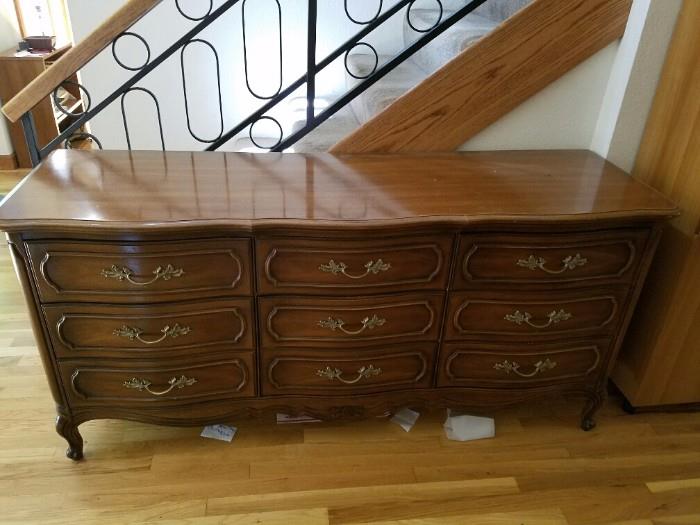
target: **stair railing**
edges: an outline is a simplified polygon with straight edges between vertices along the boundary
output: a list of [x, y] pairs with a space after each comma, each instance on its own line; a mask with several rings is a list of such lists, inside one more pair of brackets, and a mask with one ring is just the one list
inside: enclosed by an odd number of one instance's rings
[[[280, 84], [273, 95], [261, 95], [252, 89], [249, 81], [245, 32], [245, 8], [247, 0], [225, 0], [215, 9], [211, 0], [206, 14], [200, 17], [190, 16], [182, 11], [179, 0], [175, 0], [177, 9], [182, 16], [197, 23], [193, 27], [153, 59], [146, 38], [127, 30], [162, 0], [130, 0], [126, 5], [83, 41], [76, 46], [5, 105], [3, 111], [10, 121], [21, 120], [32, 164], [36, 165], [58, 146], [70, 148], [77, 139], [90, 138], [101, 148], [100, 138], [79, 130], [87, 123], [120, 97], [124, 129], [128, 150], [132, 145], [124, 105], [124, 97], [131, 91], [143, 91], [153, 99], [156, 108], [162, 149], [166, 149], [158, 100], [153, 92], [136, 84], [176, 52], [180, 50], [184, 106], [190, 135], [209, 151], [216, 150], [248, 127], [252, 142], [262, 151], [284, 151], [313, 130], [419, 50], [488, 0], [465, 0], [464, 5], [449, 16], [445, 17], [441, 0], [434, 0], [439, 7], [439, 16], [432, 27], [418, 28], [411, 21], [411, 12], [416, 0], [399, 0], [382, 13], [382, 0], [377, 0], [379, 6], [375, 15], [369, 20], [358, 20], [352, 17], [344, 0], [345, 15], [354, 23], [363, 26], [360, 30], [321, 60], [317, 60], [316, 36], [317, 24], [317, 0], [308, 0], [306, 73], [283, 87], [282, 76], [282, 9], [279, 0], [275, 0], [278, 9], [280, 38]], [[66, 79], [81, 68], [111, 43], [114, 58], [119, 66], [135, 73], [111, 93], [93, 106], [89, 91], [82, 85], [78, 86], [83, 95], [84, 110], [80, 114], [68, 113], [74, 120], [57, 136], [45, 145], [38, 144], [36, 130], [31, 111], [41, 100], [50, 95], [59, 111], [67, 112], [58, 99], [58, 89], [67, 83]], [[245, 77], [247, 89], [253, 96], [263, 102], [261, 106], [228, 130], [224, 130], [220, 76], [217, 50], [212, 44], [198, 35], [239, 2], [242, 6]], [[213, 52], [217, 66], [220, 132], [213, 138], [198, 137], [192, 130], [190, 124], [183, 56], [185, 48], [194, 44], [206, 45]], [[409, 26], [422, 36], [384, 64], [379, 65], [379, 56], [375, 48], [361, 40], [404, 9]], [[360, 82], [317, 114], [315, 108], [317, 75], [334, 61], [344, 55], [345, 70]], [[267, 113], [306, 84], [306, 112], [304, 126], [285, 137], [281, 123]], [[143, 43], [149, 58], [139, 67], [126, 66], [116, 55], [116, 42], [125, 35], [133, 36]], [[366, 76], [356, 74], [349, 70], [348, 55], [357, 46], [369, 47], [375, 58], [374, 65]], [[271, 120], [279, 130], [279, 137], [272, 146], [267, 147], [256, 144], [252, 134], [253, 125], [262, 120]]]

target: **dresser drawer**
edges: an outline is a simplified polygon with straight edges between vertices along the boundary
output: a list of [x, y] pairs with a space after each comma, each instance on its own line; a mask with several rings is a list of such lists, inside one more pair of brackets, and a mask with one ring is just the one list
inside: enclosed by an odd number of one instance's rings
[[76, 304], [43, 306], [53, 347], [58, 357], [73, 357], [88, 356], [143, 357], [157, 353], [194, 355], [214, 349], [222, 350], [253, 349], [253, 333], [251, 299], [231, 299], [229, 300], [189, 302], [170, 305], [128, 306], [84, 305]]
[[221, 239], [176, 242], [108, 243], [47, 241], [27, 243], [33, 270], [42, 301], [144, 302], [165, 301], [226, 295], [251, 295], [250, 244], [248, 239]]
[[255, 387], [253, 357], [251, 351], [230, 356], [213, 356], [199, 362], [191, 360], [171, 360], [166, 363], [155, 361], [128, 360], [65, 360], [59, 363], [60, 372], [71, 406], [92, 405], [126, 406], [170, 404], [238, 397], [249, 397], [254, 395]]
[[626, 292], [605, 290], [566, 290], [554, 292], [465, 292], [453, 293], [448, 300], [448, 313], [445, 339], [460, 339], [485, 336], [520, 337], [573, 336], [591, 334], [609, 333], [615, 330], [621, 311]]
[[308, 395], [343, 395], [431, 387], [435, 348], [433, 344], [419, 345], [414, 344], [378, 349], [355, 349], [351, 350], [321, 349], [284, 349], [272, 350], [266, 349], [262, 350], [261, 382], [263, 395], [295, 394]]
[[440, 328], [443, 294], [428, 293], [397, 296], [382, 296], [351, 299], [333, 299], [298, 297], [259, 298], [261, 342], [263, 346], [320, 346], [350, 344], [384, 344], [392, 342], [423, 340], [437, 340]]
[[554, 284], [571, 286], [601, 282], [631, 282], [648, 234], [646, 230], [613, 230], [604, 232], [555, 234], [487, 234], [465, 235], [461, 236], [457, 270], [455, 274], [455, 289], [477, 288], [487, 284]]
[[560, 382], [574, 382], [578, 380], [590, 382], [592, 377], [600, 372], [605, 361], [609, 345], [609, 340], [595, 340], [591, 341], [558, 343], [545, 343], [533, 345], [470, 343], [452, 343], [444, 345], [441, 351], [438, 379], [438, 386], [445, 387], [456, 386], [467, 387], [518, 388], [525, 385], [538, 386]]
[[321, 294], [380, 293], [397, 290], [422, 289], [441, 290], [446, 287], [453, 241], [450, 236], [438, 236], [379, 240], [354, 240], [340, 239], [319, 241], [281, 238], [263, 239], [256, 241], [258, 268], [258, 285], [260, 293], [304, 293]]

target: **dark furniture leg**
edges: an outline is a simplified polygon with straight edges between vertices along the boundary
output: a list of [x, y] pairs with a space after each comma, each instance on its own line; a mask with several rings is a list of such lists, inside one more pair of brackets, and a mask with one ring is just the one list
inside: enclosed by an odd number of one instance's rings
[[582, 430], [587, 431], [592, 430], [597, 425], [594, 417], [596, 413], [602, 406], [606, 398], [606, 393], [604, 389], [593, 391], [587, 393], [587, 400], [584, 406], [581, 417], [581, 425]]
[[83, 459], [83, 439], [78, 430], [78, 426], [71, 421], [71, 419], [64, 415], [58, 414], [56, 421], [56, 432], [68, 441], [69, 447], [66, 452], [66, 456], [71, 459], [77, 461]]

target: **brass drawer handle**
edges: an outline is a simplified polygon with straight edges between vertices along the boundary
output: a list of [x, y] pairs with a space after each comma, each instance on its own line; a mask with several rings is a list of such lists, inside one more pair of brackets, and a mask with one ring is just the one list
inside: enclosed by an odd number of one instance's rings
[[545, 267], [547, 261], [544, 258], [531, 255], [526, 259], [519, 259], [516, 264], [518, 266], [527, 268], [531, 270], [539, 269], [549, 274], [560, 274], [568, 270], [573, 270], [588, 263], [588, 259], [583, 257], [578, 252], [574, 255], [565, 257], [561, 262], [562, 265], [560, 269], [556, 270], [551, 270]]
[[534, 370], [529, 373], [520, 372], [520, 366], [518, 362], [505, 360], [501, 363], [496, 363], [493, 368], [497, 370], [502, 370], [507, 374], [513, 372], [519, 376], [525, 378], [530, 378], [535, 376], [540, 373], [553, 369], [557, 366], [556, 362], [547, 358], [544, 360], [540, 360], [534, 364]]
[[336, 379], [341, 382], [347, 384], [354, 384], [363, 379], [367, 379], [373, 376], [377, 376], [382, 373], [382, 368], [375, 368], [371, 363], [368, 367], [362, 366], [357, 372], [357, 377], [351, 380], [347, 380], [342, 377], [343, 371], [337, 368], [332, 368], [328, 366], [324, 369], [317, 370], [316, 375], [327, 378], [332, 381]]
[[347, 265], [342, 262], [336, 262], [332, 259], [326, 264], [321, 264], [318, 269], [323, 272], [335, 275], [341, 274], [351, 279], [360, 279], [364, 278], [370, 274], [376, 275], [380, 272], [388, 271], [391, 267], [391, 263], [384, 263], [381, 258], [375, 261], [371, 260], [364, 265], [365, 271], [364, 273], [357, 275], [347, 273]]
[[360, 321], [362, 325], [358, 330], [348, 330], [344, 328], [345, 322], [342, 318], [334, 318], [330, 316], [327, 319], [318, 321], [318, 326], [334, 331], [337, 329], [348, 335], [358, 335], [367, 330], [371, 330], [378, 326], [382, 326], [386, 323], [386, 319], [378, 317], [376, 314], [371, 317], [366, 317]]
[[175, 338], [189, 334], [192, 329], [188, 326], [180, 326], [177, 322], [171, 327], [167, 324], [161, 331], [161, 336], [157, 339], [149, 340], [142, 337], [144, 330], [137, 327], [134, 327], [123, 325], [119, 328], [113, 331], [113, 335], [120, 337], [124, 337], [130, 340], [137, 340], [144, 344], [151, 345], [160, 343], [169, 337], [174, 339]]
[[571, 319], [574, 315], [562, 309], [557, 311], [555, 310], [549, 313], [547, 322], [543, 324], [538, 324], [531, 321], [533, 315], [528, 312], [521, 312], [517, 310], [512, 314], [506, 314], [503, 319], [521, 326], [524, 323], [534, 328], [543, 329], [563, 321]]
[[139, 286], [146, 286], [152, 284], [161, 279], [167, 281], [173, 278], [179, 278], [186, 272], [181, 268], [175, 268], [173, 265], [169, 264], [164, 267], [159, 266], [152, 272], [154, 277], [147, 281], [138, 281], [134, 280], [134, 271], [129, 268], [124, 266], [120, 267], [114, 264], [110, 268], [101, 270], [101, 275], [106, 278], [111, 278], [120, 281], [125, 280], [134, 285]]
[[169, 387], [161, 391], [157, 391], [151, 390], [152, 382], [146, 379], [140, 378], [132, 378], [124, 382], [123, 385], [128, 389], [135, 389], [141, 391], [145, 390], [149, 393], [155, 396], [162, 396], [167, 394], [176, 388], [181, 389], [194, 384], [198, 381], [194, 378], [189, 378], [184, 375], [178, 377], [173, 377], [168, 381]]

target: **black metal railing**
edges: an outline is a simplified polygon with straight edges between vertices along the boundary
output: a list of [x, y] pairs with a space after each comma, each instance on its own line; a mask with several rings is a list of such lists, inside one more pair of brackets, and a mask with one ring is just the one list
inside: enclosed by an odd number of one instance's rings
[[[411, 13], [416, 0], [399, 0], [383, 12], [383, 0], [378, 0], [377, 12], [368, 20], [357, 20], [348, 11], [348, 0], [344, 0], [345, 15], [352, 23], [363, 27], [345, 42], [319, 61], [317, 57], [317, 0], [308, 0], [306, 73], [285, 85], [283, 81], [282, 5], [276, 0], [277, 16], [274, 23], [279, 25], [279, 82], [268, 94], [257, 92], [251, 85], [249, 74], [249, 53], [246, 35], [246, 3], [252, 0], [226, 0], [215, 9], [211, 0], [206, 14], [197, 17], [186, 14], [181, 8], [179, 0], [174, 1], [180, 15], [196, 23], [188, 32], [152, 59], [150, 46], [144, 37], [131, 31], [124, 32], [112, 41], [112, 55], [118, 65], [134, 74], [103, 99], [93, 105], [90, 93], [83, 85], [78, 86], [85, 106], [81, 113], [68, 113], [72, 120], [59, 135], [43, 146], [37, 143], [37, 135], [31, 111], [24, 114], [21, 119], [32, 163], [36, 165], [54, 149], [61, 146], [70, 148], [76, 140], [90, 138], [101, 148], [100, 139], [84, 131], [84, 125], [119, 98], [124, 132], [128, 149], [133, 149], [125, 107], [126, 96], [135, 91], [144, 93], [151, 98], [155, 106], [162, 150], [166, 149], [160, 105], [156, 93], [137, 84], [170, 57], [179, 51], [185, 116], [189, 133], [193, 139], [205, 145], [205, 150], [216, 150], [247, 128], [250, 139], [261, 151], [284, 151], [317, 127], [419, 50], [488, 0], [465, 0], [463, 6], [446, 17], [440, 0], [434, 0], [438, 7], [436, 20], [432, 27], [419, 28], [412, 22]], [[239, 2], [241, 9], [245, 84], [250, 94], [262, 102], [261, 106], [229, 129], [225, 129], [221, 87], [221, 76], [218, 52], [215, 45], [198, 35]], [[211, 51], [216, 65], [218, 106], [217, 133], [214, 137], [199, 137], [192, 129], [188, 100], [184, 58], [187, 48], [194, 45], [203, 46]], [[385, 63], [379, 65], [379, 56], [375, 48], [362, 40], [404, 9], [409, 27], [421, 37]], [[359, 82], [318, 113], [315, 109], [317, 75], [344, 54], [345, 70]], [[306, 108], [304, 125], [285, 136], [281, 123], [268, 113], [304, 85], [306, 86]], [[139, 66], [128, 65], [120, 59], [116, 50], [117, 41], [126, 36], [135, 37], [145, 46], [146, 60]], [[367, 47], [372, 53], [374, 64], [366, 75], [351, 71], [347, 58], [357, 46]], [[257, 143], [252, 132], [254, 124], [266, 120], [274, 123], [280, 134], [272, 145], [264, 146]], [[59, 111], [67, 112], [57, 97], [58, 87], [51, 95]]]

